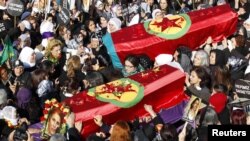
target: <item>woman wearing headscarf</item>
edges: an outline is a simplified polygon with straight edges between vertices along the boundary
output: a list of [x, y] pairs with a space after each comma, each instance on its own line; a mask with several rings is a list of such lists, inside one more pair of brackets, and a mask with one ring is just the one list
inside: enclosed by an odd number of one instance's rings
[[117, 31], [121, 29], [121, 25], [122, 23], [120, 19], [116, 18], [111, 18], [108, 23], [107, 30], [109, 33], [112, 33]]
[[30, 72], [34, 71], [36, 68], [36, 55], [35, 51], [31, 48], [26, 46], [26, 47], [23, 48], [19, 56], [20, 62], [21, 60], [24, 66], [24, 70]]

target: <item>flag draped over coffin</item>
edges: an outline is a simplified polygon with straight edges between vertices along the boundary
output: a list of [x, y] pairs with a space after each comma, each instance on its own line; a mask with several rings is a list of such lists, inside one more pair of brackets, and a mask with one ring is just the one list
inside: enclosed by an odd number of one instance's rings
[[236, 13], [231, 9], [229, 5], [224, 5], [197, 11], [189, 12], [191, 13], [169, 16], [164, 18], [162, 22], [151, 21], [134, 25], [110, 34], [106, 34], [103, 38], [103, 42], [107, 48], [108, 52], [111, 57], [114, 68], [122, 68], [122, 63], [127, 54], [146, 54], [153, 60], [158, 54], [167, 53], [172, 54], [179, 45], [185, 45], [193, 49], [198, 47], [205, 42], [208, 37], [211, 36], [213, 40], [218, 41], [222, 40], [224, 36], [227, 37], [231, 35], [236, 31], [237, 21], [238, 18]]

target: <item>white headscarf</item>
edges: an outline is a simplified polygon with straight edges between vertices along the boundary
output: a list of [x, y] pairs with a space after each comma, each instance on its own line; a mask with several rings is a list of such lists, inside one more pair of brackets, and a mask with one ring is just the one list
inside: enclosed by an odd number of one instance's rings
[[22, 61], [24, 65], [24, 68], [30, 68], [35, 66], [36, 64], [37, 63], [32, 63], [30, 62], [31, 56], [34, 52], [34, 50], [32, 48], [28, 47], [24, 47], [21, 51], [20, 55], [19, 56], [20, 61]]
[[153, 10], [152, 14], [152, 18], [155, 19], [157, 13], [161, 12], [161, 10], [160, 9], [156, 9], [154, 10]]
[[110, 23], [114, 25], [116, 28], [116, 30], [112, 32], [114, 32], [120, 30], [121, 28], [121, 23], [120, 19], [116, 18], [111, 18], [108, 23], [107, 28], [107, 30], [110, 34], [111, 32], [109, 28], [109, 25]]
[[[54, 26], [53, 23], [52, 23], [49, 21], [43, 21], [40, 26], [40, 34], [43, 35], [43, 33], [48, 32], [52, 32], [53, 34], [54, 30]], [[42, 46], [46, 48], [48, 43], [48, 39], [46, 38], [42, 39], [42, 43], [41, 41]]]
[[177, 62], [171, 61], [173, 60], [173, 56], [170, 54], [162, 54], [158, 55], [155, 59], [155, 63], [156, 62], [158, 66], [165, 65], [165, 64], [171, 66], [180, 70], [183, 72], [184, 72], [184, 71], [180, 64]]
[[17, 116], [15, 115], [17, 115], [16, 110], [16, 108], [12, 106], [6, 106], [2, 109], [4, 110], [0, 110], [0, 119], [4, 119], [10, 122], [12, 122], [10, 123], [14, 126], [16, 126], [18, 122]]

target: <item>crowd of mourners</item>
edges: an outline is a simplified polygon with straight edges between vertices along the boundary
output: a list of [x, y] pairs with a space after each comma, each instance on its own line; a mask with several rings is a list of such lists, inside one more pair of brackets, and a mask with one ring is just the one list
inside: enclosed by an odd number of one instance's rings
[[[66, 121], [68, 128], [66, 134], [51, 134], [50, 141], [80, 140], [97, 141], [107, 140], [114, 141], [192, 141], [198, 140], [203, 141], [207, 140], [207, 125], [237, 124], [243, 125], [250, 124], [250, 115], [244, 106], [235, 108], [228, 103], [241, 98], [235, 91], [235, 81], [240, 80], [250, 80], [250, 67], [249, 63], [250, 53], [250, 0], [141, 0], [134, 0], [130, 1], [124, 0], [68, 0], [64, 1], [56, 0], [51, 0], [49, 9], [47, 0], [21, 0], [24, 5], [24, 11], [21, 16], [13, 17], [7, 12], [5, 0], [0, 0], [0, 22], [4, 23], [5, 29], [0, 32], [1, 44], [0, 49], [2, 53], [8, 40], [14, 48], [12, 57], [2, 63], [0, 67], [0, 140], [11, 140], [15, 141], [24, 140], [34, 140], [31, 134], [42, 132], [38, 129], [29, 128], [30, 125], [40, 122], [45, 100], [55, 98], [60, 102], [75, 95], [81, 91], [124, 77], [132, 75], [154, 67], [167, 64], [183, 71], [186, 75], [184, 88], [187, 95], [194, 95], [201, 99], [207, 106], [199, 111], [194, 123], [191, 124], [183, 121], [181, 125], [165, 123], [161, 116], [153, 110], [152, 105], [144, 105], [145, 110], [150, 114], [146, 117], [141, 117], [132, 121], [125, 121], [119, 120], [111, 126], [106, 124], [101, 115], [96, 115], [93, 120], [100, 127], [100, 131], [89, 136], [84, 139], [81, 135], [82, 125], [74, 121], [74, 112], [69, 115]], [[220, 42], [216, 42], [210, 37], [199, 47], [194, 51], [187, 46], [182, 45], [177, 48], [173, 54], [160, 54], [152, 61], [146, 54], [138, 55], [128, 54], [125, 60], [123, 69], [119, 70], [112, 66], [112, 61], [102, 40], [103, 36], [129, 26], [151, 20], [159, 16], [164, 17], [171, 15], [184, 13], [216, 6], [228, 3], [234, 11], [238, 13], [238, 19], [237, 32]], [[67, 26], [58, 22], [57, 16], [63, 7], [70, 11], [70, 20]]]

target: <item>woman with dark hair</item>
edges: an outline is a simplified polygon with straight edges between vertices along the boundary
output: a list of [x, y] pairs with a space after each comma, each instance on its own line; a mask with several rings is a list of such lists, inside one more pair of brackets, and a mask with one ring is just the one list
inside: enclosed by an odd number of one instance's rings
[[174, 10], [172, 8], [169, 0], [159, 0], [159, 8], [163, 13], [164, 15], [173, 14], [174, 14]]
[[178, 62], [181, 66], [183, 69], [185, 73], [186, 71], [189, 75], [191, 68], [192, 70], [192, 63], [191, 61], [192, 53], [191, 49], [185, 46], [179, 46], [175, 51], [173, 55], [174, 61]]
[[46, 71], [45, 71], [42, 69], [38, 69], [33, 72], [32, 71], [32, 76], [33, 90], [37, 95], [39, 99], [40, 103], [40, 104], [43, 108], [44, 103], [47, 99], [56, 98], [57, 96], [56, 90], [54, 86], [53, 81], [51, 81], [49, 80], [49, 76]]
[[52, 62], [48, 60], [43, 60], [45, 61], [41, 62], [41, 65], [40, 63], [39, 68], [43, 70], [48, 74], [50, 80], [51, 78], [51, 77], [55, 71], [55, 67], [53, 63]]
[[162, 128], [160, 132], [160, 133], [162, 139], [162, 141], [178, 141], [178, 134], [176, 129], [173, 125], [169, 124], [165, 124]]
[[129, 77], [127, 76], [133, 75], [142, 71], [143, 71], [143, 69], [140, 65], [140, 64], [139, 60], [140, 61], [137, 56], [133, 55], [129, 55], [125, 58], [124, 67], [122, 70], [123, 76], [125, 77]]
[[9, 88], [11, 84], [14, 84], [14, 78], [11, 72], [11, 71], [8, 70], [7, 67], [5, 67], [4, 65], [0, 67], [0, 88], [5, 89], [7, 93], [8, 99], [10, 99], [14, 97], [14, 96], [10, 88]]
[[211, 80], [212, 78], [211, 82], [212, 80], [212, 87], [216, 85], [221, 84], [225, 86], [226, 86], [227, 91], [226, 92], [227, 95], [230, 95], [232, 91], [233, 88], [232, 83], [230, 72], [228, 68], [229, 67], [224, 66], [220, 67], [218, 66], [214, 66], [212, 70], [211, 68], [212, 72], [211, 70], [212, 74], [210, 75], [212, 75]]
[[203, 67], [195, 67], [191, 70], [191, 74], [186, 76], [185, 84], [186, 84], [187, 89], [186, 89], [189, 94], [192, 94], [200, 98], [206, 103], [210, 102], [209, 101], [209, 98], [211, 94], [209, 87], [210, 79], [210, 77], [207, 72]]
[[60, 101], [62, 101], [68, 98], [72, 97], [76, 94], [80, 92], [81, 88], [78, 82], [74, 78], [70, 78], [66, 80], [65, 80], [63, 84], [63, 86], [61, 86], [60, 99]]

